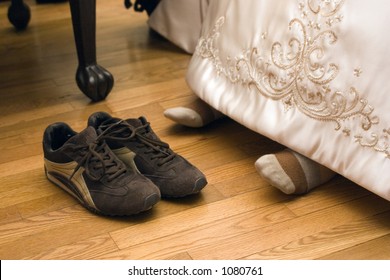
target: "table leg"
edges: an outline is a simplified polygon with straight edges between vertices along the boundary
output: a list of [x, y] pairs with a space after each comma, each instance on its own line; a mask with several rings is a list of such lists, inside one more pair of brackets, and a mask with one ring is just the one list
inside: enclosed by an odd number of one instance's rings
[[105, 99], [112, 89], [114, 83], [114, 79], [111, 73], [97, 63], [96, 54], [96, 0], [69, 0], [71, 11], [73, 27], [79, 65], [76, 72], [76, 82], [81, 91], [93, 101], [99, 101]]
[[12, 0], [8, 10], [8, 18], [11, 23], [16, 29], [21, 30], [25, 29], [27, 26], [30, 20], [31, 15], [30, 14], [30, 10], [29, 6], [24, 3], [23, 0]]

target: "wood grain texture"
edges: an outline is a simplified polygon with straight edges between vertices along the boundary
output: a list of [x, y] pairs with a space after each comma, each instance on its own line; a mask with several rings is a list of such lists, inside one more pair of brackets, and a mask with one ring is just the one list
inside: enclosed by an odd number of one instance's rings
[[[29, 2], [32, 17], [28, 30], [16, 33], [6, 20], [7, 2], [0, 3], [0, 91], [0, 259], [217, 259], [390, 259], [390, 203], [378, 197], [340, 176], [304, 196], [288, 196], [271, 187], [258, 176], [253, 165], [259, 156], [282, 149], [281, 145], [253, 132], [226, 117], [200, 129], [186, 128], [175, 124], [163, 117], [163, 111], [168, 108], [184, 105], [196, 98], [185, 82], [186, 69], [191, 57], [148, 29], [146, 15], [125, 9], [122, 2], [117, 0], [97, 1], [97, 53], [99, 63], [110, 70], [115, 78], [114, 89], [104, 102], [92, 103], [78, 90], [74, 78], [77, 63], [68, 3], [52, 5], [36, 5], [34, 0]], [[105, 111], [122, 118], [146, 117], [158, 135], [176, 151], [188, 159], [206, 174], [209, 184], [199, 195], [187, 198], [163, 200], [148, 212], [133, 217], [110, 218], [94, 215], [82, 207], [70, 196], [47, 181], [43, 171], [42, 134], [47, 125], [59, 121], [68, 122], [77, 132], [85, 127], [89, 115], [97, 111]]]

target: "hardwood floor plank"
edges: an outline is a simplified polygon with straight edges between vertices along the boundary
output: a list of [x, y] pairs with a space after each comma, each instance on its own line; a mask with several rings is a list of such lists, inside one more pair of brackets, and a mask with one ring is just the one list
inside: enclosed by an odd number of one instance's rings
[[[87, 239], [92, 236], [95, 236], [136, 225], [142, 227], [145, 222], [164, 217], [185, 209], [195, 208], [200, 205], [207, 204], [222, 198], [223, 197], [210, 186], [200, 195], [179, 200], [174, 200], [162, 201], [150, 211], [144, 213], [136, 216], [117, 218], [104, 217], [95, 215], [89, 212], [75, 202], [73, 206], [68, 207], [38, 215], [31, 216], [31, 212], [27, 213], [29, 217], [19, 221], [0, 225], [0, 259], [18, 259], [27, 256], [36, 255], [43, 251], [52, 250], [58, 247], [64, 246]], [[24, 248], [27, 243], [29, 248]]]
[[[318, 259], [329, 260], [338, 260], [342, 259], [359, 260], [390, 260], [390, 234], [376, 238], [350, 247], [318, 258]], [[372, 235], [371, 229], [366, 232], [368, 235]], [[368, 226], [371, 221], [367, 220], [365, 225]], [[383, 221], [379, 221], [384, 223], [384, 224], [388, 223], [388, 219]], [[374, 231], [379, 231], [376, 227]], [[388, 226], [387, 228], [384, 230], [388, 230]], [[384, 216], [385, 218], [389, 219]]]
[[46, 178], [44, 174], [43, 168], [38, 168], [40, 169], [35, 169], [0, 179], [0, 198], [3, 207], [7, 207], [28, 201], [54, 194], [54, 193], [59, 191], [53, 188]]
[[5, 163], [0, 163], [0, 178], [21, 173], [28, 171], [34, 170], [39, 168], [43, 168], [43, 158], [41, 154], [35, 156], [27, 157], [13, 161], [8, 161]]
[[[287, 208], [282, 205], [270, 205], [246, 212], [231, 216], [218, 220], [207, 223], [203, 223], [195, 227], [149, 241], [145, 243], [136, 245], [122, 249], [113, 256], [110, 254], [103, 255], [102, 258], [131, 259], [165, 259], [176, 254], [181, 254], [187, 251], [191, 258], [194, 256], [189, 251], [208, 247], [221, 242], [226, 238], [241, 239], [242, 234], [268, 225], [277, 224], [283, 221], [291, 219], [295, 217]], [[204, 259], [208, 259], [207, 255]], [[210, 252], [210, 255], [214, 253]]]
[[389, 222], [390, 212], [387, 212], [376, 215], [375, 220], [379, 223], [373, 227], [371, 219], [365, 219], [354, 221], [308, 236], [301, 238], [274, 248], [268, 249], [251, 256], [245, 259], [261, 259], [265, 260], [280, 259], [312, 259], [313, 255], [319, 256], [318, 259], [372, 259], [374, 253], [377, 259], [390, 259], [390, 252], [382, 249], [378, 252], [367, 250], [371, 240], [384, 241], [388, 239], [390, 220]]
[[192, 260], [192, 259], [188, 253], [186, 252], [182, 252], [184, 253], [175, 254], [171, 256], [169, 256], [165, 259], [168, 260]]
[[[346, 211], [344, 205], [340, 205], [316, 212], [281, 223], [242, 234], [239, 238], [229, 238], [223, 239], [204, 247], [187, 251], [193, 259], [224, 259], [227, 255], [234, 259], [239, 259], [252, 254], [289, 243], [295, 240], [299, 240], [307, 236], [312, 236], [339, 226], [345, 225], [357, 220], [367, 217], [374, 216], [388, 210], [390, 206], [387, 202], [380, 201], [375, 197], [369, 196], [354, 201], [349, 204], [350, 211]], [[315, 252], [310, 251], [310, 258], [314, 258], [318, 257]], [[367, 205], [366, 210], [361, 208], [362, 205]], [[325, 249], [331, 246], [327, 245]], [[282, 259], [287, 256], [281, 256]], [[352, 235], [350, 234], [350, 240]]]
[[17, 207], [13, 206], [8, 207], [0, 208], [0, 225], [14, 222], [19, 221], [22, 219], [20, 214], [18, 211]]
[[114, 252], [118, 250], [118, 249], [109, 234], [103, 234], [105, 235], [98, 236], [85, 240], [73, 243], [69, 245], [61, 246], [48, 251], [45, 251], [36, 255], [28, 256], [23, 259], [46, 260], [57, 260], [78, 260], [93, 259], [97, 259], [99, 255], [105, 254], [108, 252]]
[[[179, 212], [179, 213], [165, 217], [161, 219], [149, 222], [143, 225], [143, 227], [129, 227], [123, 230], [111, 232], [111, 235], [120, 249], [133, 246], [174, 234], [178, 232], [199, 228], [202, 225], [216, 222], [238, 214], [247, 212], [266, 206], [258, 198], [265, 195], [266, 191], [260, 190], [258, 191], [250, 192], [220, 201]], [[226, 209], [222, 212], [217, 210], [219, 209]], [[236, 205], [243, 205], [237, 209]], [[178, 221], [182, 221], [185, 223], [178, 223]], [[127, 238], [132, 235], [131, 239]]]

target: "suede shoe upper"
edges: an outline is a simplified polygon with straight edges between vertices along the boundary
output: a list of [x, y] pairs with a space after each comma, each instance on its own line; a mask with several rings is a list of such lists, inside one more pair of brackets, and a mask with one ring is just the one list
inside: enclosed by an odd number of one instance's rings
[[122, 120], [111, 116], [104, 112], [99, 112], [90, 116], [87, 124], [98, 129], [99, 133], [104, 133], [108, 144], [115, 152], [119, 149], [125, 147], [135, 153], [134, 161], [140, 172], [152, 181], [158, 186], [163, 197], [181, 197], [192, 194], [197, 193], [206, 186], [207, 181], [203, 173], [181, 156], [174, 152], [167, 143], [162, 142], [159, 137], [155, 134], [150, 125], [144, 117], [133, 119]]
[[75, 133], [66, 123], [56, 123], [49, 126], [44, 132], [43, 145], [46, 174], [49, 180], [56, 184], [78, 199], [81, 204], [93, 212], [106, 215], [132, 215], [149, 209], [161, 199], [159, 189], [148, 179], [135, 170], [130, 169], [113, 153], [104, 140], [104, 135], [98, 136], [93, 127], [88, 127], [80, 133]]

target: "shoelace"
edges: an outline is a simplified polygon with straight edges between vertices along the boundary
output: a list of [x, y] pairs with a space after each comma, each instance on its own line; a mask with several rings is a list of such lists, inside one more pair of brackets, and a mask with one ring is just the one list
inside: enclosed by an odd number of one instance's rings
[[97, 181], [101, 179], [107, 174], [107, 181], [111, 181], [127, 171], [126, 170], [125, 166], [112, 156], [111, 152], [107, 145], [103, 140], [103, 137], [98, 136], [95, 141], [87, 145], [77, 145], [72, 148], [76, 151], [80, 151], [81, 154], [84, 154], [81, 160], [77, 165], [70, 177], [71, 180], [75, 173], [79, 170], [81, 166], [84, 166], [86, 175], [93, 180]]
[[169, 146], [167, 143], [147, 137], [147, 131], [149, 131], [150, 125], [149, 121], [141, 126], [137, 127], [133, 127], [124, 120], [119, 121], [108, 125], [101, 125], [100, 127], [105, 130], [100, 135], [105, 139], [124, 142], [127, 141], [136, 141], [140, 144], [139, 147], [147, 147], [146, 154], [151, 153], [154, 155], [150, 158], [153, 160], [158, 159], [158, 165], [160, 166], [168, 162], [174, 158], [175, 154], [169, 150]]

